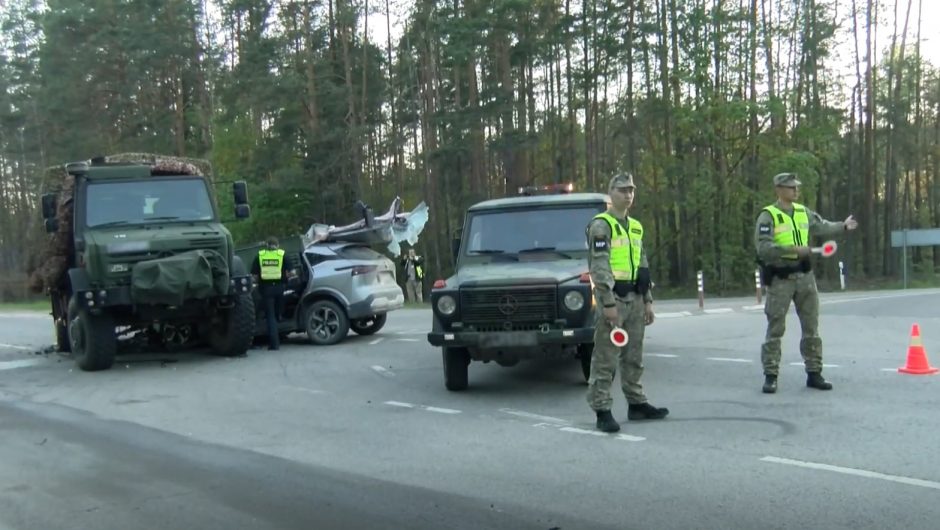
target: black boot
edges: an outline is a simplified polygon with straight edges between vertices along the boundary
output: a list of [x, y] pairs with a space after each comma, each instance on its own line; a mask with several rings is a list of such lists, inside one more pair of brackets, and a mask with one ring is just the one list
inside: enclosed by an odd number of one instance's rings
[[608, 433], [618, 432], [620, 429], [620, 425], [614, 418], [609, 410], [596, 411], [597, 420], [596, 421], [596, 428], [601, 431]]
[[628, 408], [628, 420], [664, 419], [669, 413], [668, 408], [658, 408], [653, 406], [648, 403], [636, 404], [638, 405], [631, 404]]
[[766, 374], [764, 383], [762, 389], [763, 393], [772, 394], [777, 391], [777, 376], [775, 375]]
[[832, 384], [824, 379], [820, 372], [808, 372], [807, 375], [807, 387], [814, 388], [821, 390], [830, 390], [834, 387]]

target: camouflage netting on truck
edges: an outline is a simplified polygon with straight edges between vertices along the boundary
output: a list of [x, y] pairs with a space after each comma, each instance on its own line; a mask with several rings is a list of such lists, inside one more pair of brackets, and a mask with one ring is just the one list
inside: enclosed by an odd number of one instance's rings
[[[74, 180], [65, 170], [65, 165], [49, 167], [42, 176], [41, 189], [45, 192], [58, 192], [57, 211], [58, 230], [54, 233], [41, 236], [36, 240], [40, 242], [30, 257], [28, 268], [28, 289], [34, 293], [44, 293], [53, 288], [60, 286], [69, 267], [69, 257], [73, 252], [72, 223]], [[201, 175], [211, 178], [211, 164], [206, 160], [146, 153], [120, 153], [104, 157], [105, 163], [151, 164], [153, 175]]]

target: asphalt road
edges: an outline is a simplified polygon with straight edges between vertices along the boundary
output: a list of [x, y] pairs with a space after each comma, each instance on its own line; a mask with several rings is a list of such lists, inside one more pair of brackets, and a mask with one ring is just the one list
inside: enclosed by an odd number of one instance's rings
[[935, 456], [940, 416], [939, 376], [907, 376], [895, 370], [905, 363], [911, 325], [918, 322], [933, 365], [940, 363], [940, 289], [889, 292], [824, 294], [821, 320], [827, 376], [837, 387], [831, 393], [807, 389], [798, 351], [799, 324], [791, 315], [778, 394], [762, 395], [759, 350], [766, 320], [753, 299], [709, 300], [703, 313], [695, 301], [657, 302], [658, 320], [647, 332], [645, 387], [652, 403], [671, 408], [670, 418], [659, 422], [626, 422], [626, 402], [618, 395], [614, 412], [625, 428], [616, 436], [597, 433], [584, 397], [585, 385], [576, 360], [526, 363], [510, 368], [473, 363], [468, 392], [452, 393], [444, 390], [440, 353], [425, 341], [431, 313], [425, 309], [392, 312], [386, 328], [371, 338], [354, 336], [336, 347], [310, 347], [298, 336], [278, 352], [254, 349], [246, 358], [222, 359], [199, 353], [123, 356], [111, 371], [85, 374], [57, 354], [33, 354], [53, 342], [47, 315], [0, 313], [0, 528], [658, 528], [937, 528], [940, 524], [940, 464]]

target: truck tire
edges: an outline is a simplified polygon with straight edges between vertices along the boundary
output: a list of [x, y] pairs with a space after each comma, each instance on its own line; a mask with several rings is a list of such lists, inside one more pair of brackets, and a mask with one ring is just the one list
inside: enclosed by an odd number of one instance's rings
[[329, 300], [318, 300], [309, 306], [304, 313], [304, 326], [309, 339], [314, 345], [332, 345], [338, 343], [346, 337], [350, 328], [350, 324], [345, 312], [340, 306]]
[[446, 347], [442, 347], [443, 367], [444, 371], [445, 387], [450, 391], [460, 391], [465, 390], [468, 386], [468, 368], [471, 361], [469, 354], [465, 348]]
[[208, 342], [213, 352], [217, 355], [229, 357], [245, 355], [251, 346], [255, 327], [255, 311], [254, 304], [249, 294], [240, 294], [235, 297], [234, 306], [227, 310], [220, 324], [212, 326], [209, 331]]
[[351, 321], [349, 327], [359, 335], [366, 336], [374, 334], [384, 327], [387, 320], [387, 313], [385, 314], [375, 315], [368, 317]]
[[591, 370], [591, 363], [593, 348], [593, 344], [582, 344], [578, 346], [578, 354], [583, 376], [585, 381], [589, 381]]
[[96, 371], [109, 369], [113, 365], [117, 347], [117, 342], [113, 317], [106, 313], [99, 315], [93, 315], [84, 309], [79, 309], [76, 300], [71, 300], [68, 306], [68, 334], [72, 355], [78, 367], [84, 371]]

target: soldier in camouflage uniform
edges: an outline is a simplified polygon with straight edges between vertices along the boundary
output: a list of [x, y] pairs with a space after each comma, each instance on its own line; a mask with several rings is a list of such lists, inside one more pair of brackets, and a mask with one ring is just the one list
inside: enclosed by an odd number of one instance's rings
[[775, 176], [773, 180], [778, 200], [762, 210], [756, 221], [755, 236], [757, 254], [767, 291], [765, 310], [768, 322], [766, 337], [761, 352], [765, 381], [762, 389], [764, 393], [776, 393], [781, 353], [781, 339], [785, 331], [786, 316], [791, 300], [795, 303], [796, 311], [802, 328], [801, 353], [804, 360], [808, 387], [824, 390], [831, 390], [833, 385], [822, 377], [822, 343], [818, 331], [819, 300], [815, 278], [811, 268], [810, 236], [829, 236], [856, 229], [858, 224], [851, 215], [842, 222], [827, 221], [815, 212], [796, 202], [801, 183], [793, 173], [783, 173]]
[[[608, 210], [594, 218], [587, 228], [590, 276], [594, 287], [595, 315], [595, 332], [587, 401], [596, 414], [596, 427], [603, 432], [616, 432], [621, 428], [611, 413], [612, 399], [610, 389], [619, 363], [622, 389], [628, 402], [628, 416], [629, 420], [661, 419], [666, 417], [668, 409], [654, 407], [648, 403], [640, 381], [643, 371], [642, 352], [645, 327], [654, 322], [649, 267], [642, 243], [643, 227], [637, 220], [626, 216], [635, 196], [633, 177], [629, 174], [618, 174], [611, 179], [608, 188], [610, 200]], [[621, 327], [627, 332], [629, 339], [626, 346], [618, 347], [612, 344], [609, 334], [614, 327]]]

